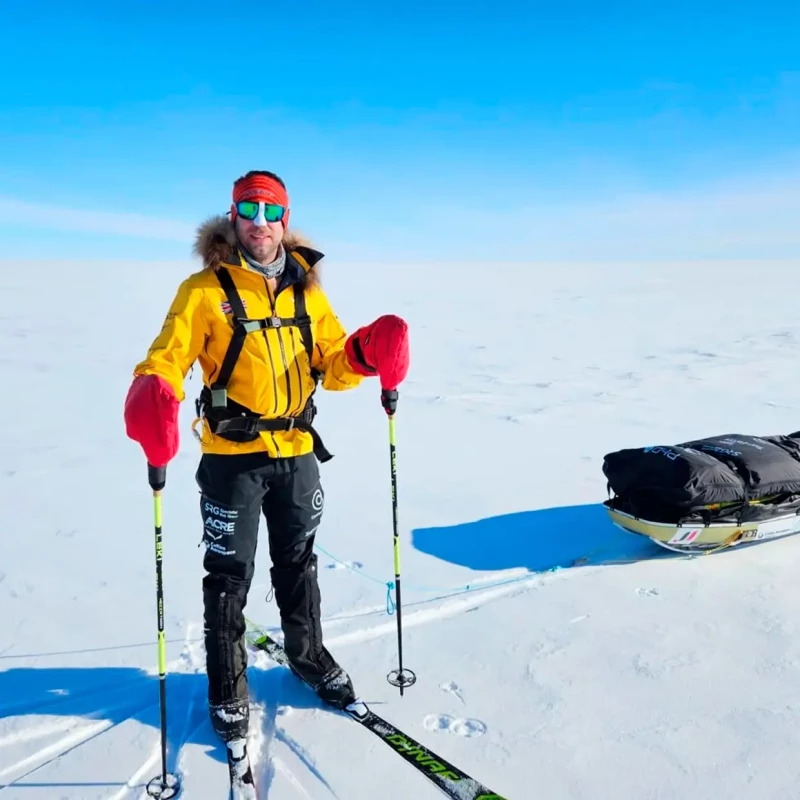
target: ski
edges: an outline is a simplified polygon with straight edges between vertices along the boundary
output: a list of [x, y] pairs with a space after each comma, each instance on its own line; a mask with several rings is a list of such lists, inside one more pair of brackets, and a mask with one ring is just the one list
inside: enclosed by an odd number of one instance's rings
[[229, 800], [258, 800], [253, 774], [247, 749], [246, 739], [237, 739], [227, 743], [226, 748], [231, 790]]
[[[433, 752], [374, 712], [363, 701], [358, 700], [340, 712], [333, 708], [333, 713], [341, 713], [352, 719], [377, 736], [394, 751], [435, 785], [447, 796], [455, 800], [507, 800], [500, 795], [492, 791], [464, 772]], [[263, 629], [248, 620], [246, 639], [252, 647], [267, 654], [273, 661], [292, 669], [282, 646]], [[292, 673], [302, 680], [293, 669]]]

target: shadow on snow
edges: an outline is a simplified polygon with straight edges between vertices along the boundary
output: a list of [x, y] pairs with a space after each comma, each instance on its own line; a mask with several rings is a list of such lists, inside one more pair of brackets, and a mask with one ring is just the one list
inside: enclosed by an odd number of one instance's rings
[[[9, 717], [26, 718], [22, 729], [17, 728], [18, 719], [13, 722], [8, 736], [0, 737], [7, 745], [18, 739], [13, 759], [5, 755], [0, 761], [0, 791], [12, 784], [20, 788], [43, 787], [42, 783], [33, 783], [34, 773], [72, 749], [129, 720], [133, 720], [156, 730], [151, 744], [154, 749], [160, 740], [159, 676], [134, 667], [75, 667], [38, 668], [22, 667], [0, 672], [0, 721]], [[205, 746], [209, 757], [226, 763], [224, 747], [211, 728], [206, 702], [207, 680], [205, 673], [169, 672], [166, 679], [168, 726], [168, 770], [180, 774], [181, 748], [186, 744]], [[294, 743], [276, 726], [281, 707], [324, 709], [317, 697], [281, 666], [266, 669], [250, 666], [248, 670], [251, 703], [263, 705], [265, 716], [260, 726], [267, 740], [266, 747], [272, 737], [285, 741], [291, 748]], [[160, 757], [158, 763], [136, 786], [142, 786], [160, 772]], [[96, 725], [87, 725], [85, 735], [71, 723], [75, 717]], [[31, 725], [31, 717], [48, 717], [40, 726]], [[128, 776], [121, 776], [120, 781], [103, 784], [123, 787]], [[50, 785], [54, 789], [68, 785], [56, 782]], [[62, 718], [64, 725], [54, 722], [54, 716]], [[90, 787], [97, 783], [68, 784]], [[266, 776], [266, 790], [272, 776]]]
[[[0, 791], [11, 782], [18, 786], [37, 786], [26, 778], [68, 750], [130, 719], [155, 729], [154, 748], [157, 744], [160, 726], [158, 676], [139, 669], [122, 667], [25, 668], [0, 671], [0, 718], [44, 715], [64, 718], [65, 724], [55, 731], [49, 721], [38, 731], [27, 727], [24, 750], [15, 764], [0, 763]], [[412, 544], [423, 553], [477, 571], [500, 571], [523, 567], [532, 572], [579, 566], [642, 560], [673, 555], [644, 537], [625, 533], [612, 524], [602, 504], [595, 504], [542, 509], [507, 514], [446, 527], [415, 529]], [[210, 757], [225, 763], [224, 748], [213, 732], [206, 711], [206, 673], [169, 672], [167, 679], [169, 770], [179, 774], [180, 751], [184, 743], [205, 746]], [[263, 669], [251, 666], [248, 670], [252, 703], [263, 704], [266, 715], [261, 727], [268, 741], [274, 737], [294, 746], [275, 724], [280, 707], [323, 708], [319, 700], [285, 669], [278, 667]], [[75, 717], [107, 724], [82, 737], [69, 727], [68, 720]], [[38, 758], [40, 739], [50, 755]], [[160, 761], [151, 775], [144, 776], [142, 784], [159, 772]], [[268, 774], [265, 789], [272, 780]]]
[[412, 535], [412, 543], [419, 551], [451, 563], [478, 571], [498, 571], [521, 568], [534, 572], [570, 567], [645, 560], [657, 557], [670, 557], [671, 553], [645, 537], [624, 532], [612, 523], [603, 504], [592, 504], [547, 508], [506, 514], [450, 526], [415, 529]]

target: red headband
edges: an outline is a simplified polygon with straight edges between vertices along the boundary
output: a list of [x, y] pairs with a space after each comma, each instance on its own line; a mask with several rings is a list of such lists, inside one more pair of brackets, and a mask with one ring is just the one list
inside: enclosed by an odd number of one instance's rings
[[283, 221], [284, 228], [288, 228], [289, 212], [289, 199], [285, 188], [276, 180], [268, 176], [258, 174], [234, 184], [232, 196], [233, 202], [231, 208], [231, 218], [234, 222], [236, 217], [236, 203], [243, 200], [260, 201], [278, 204], [286, 209]]

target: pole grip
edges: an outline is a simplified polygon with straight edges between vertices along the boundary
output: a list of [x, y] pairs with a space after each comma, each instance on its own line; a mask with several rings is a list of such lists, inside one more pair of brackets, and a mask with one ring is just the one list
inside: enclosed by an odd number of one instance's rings
[[396, 389], [390, 389], [382, 388], [381, 395], [381, 403], [387, 415], [391, 416], [395, 414], [397, 407], [399, 394]]
[[160, 491], [164, 489], [166, 481], [166, 465], [160, 466], [154, 466], [148, 462], [148, 481], [150, 486], [153, 491]]

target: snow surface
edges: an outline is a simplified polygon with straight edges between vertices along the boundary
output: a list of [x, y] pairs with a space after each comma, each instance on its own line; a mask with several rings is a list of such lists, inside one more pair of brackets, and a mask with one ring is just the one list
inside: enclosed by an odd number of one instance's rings
[[[326, 643], [350, 672], [360, 694], [379, 714], [508, 799], [797, 798], [800, 794], [800, 766], [795, 756], [800, 705], [800, 539], [793, 537], [692, 559], [680, 558], [613, 527], [599, 504], [607, 497], [601, 459], [610, 450], [729, 432], [766, 434], [800, 429], [800, 263], [343, 265], [331, 258], [322, 277], [342, 321], [351, 329], [387, 311], [402, 314], [411, 325], [412, 365], [397, 415], [405, 663], [419, 678], [402, 699], [385, 677], [397, 664], [396, 615], [386, 615], [386, 582], [393, 580], [387, 422], [374, 381], [346, 394], [320, 393], [319, 429], [336, 458], [322, 468], [327, 504], [319, 538], [320, 570]], [[0, 493], [5, 517], [0, 574], [0, 800], [139, 798], [160, 767], [152, 500], [141, 451], [123, 435], [122, 405], [133, 367], [157, 332], [178, 281], [195, 263], [2, 263]], [[254, 657], [250, 674], [254, 710], [251, 743], [262, 798], [437, 798], [440, 792], [369, 732], [321, 707], [283, 668]], [[211, 733], [206, 710], [202, 631], [200, 517], [194, 475], [199, 451], [189, 431], [200, 370], [188, 378], [181, 452], [170, 467], [163, 504], [170, 767], [181, 775], [186, 798], [225, 798], [227, 778], [222, 748]], [[267, 601], [269, 554], [261, 547], [248, 615], [277, 631], [276, 604]]]

